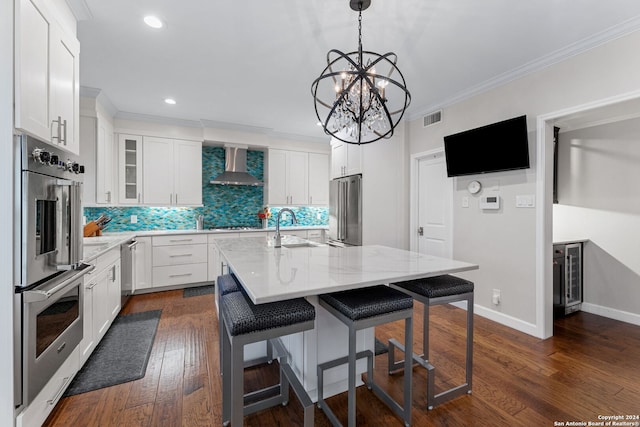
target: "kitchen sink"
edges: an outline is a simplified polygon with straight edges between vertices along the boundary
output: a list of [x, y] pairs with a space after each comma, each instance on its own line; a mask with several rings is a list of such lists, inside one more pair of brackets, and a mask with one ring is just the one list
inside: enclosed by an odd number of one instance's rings
[[312, 247], [316, 247], [323, 246], [322, 244], [309, 241], [304, 241], [306, 242], [300, 242], [282, 243], [282, 246], [288, 248]]

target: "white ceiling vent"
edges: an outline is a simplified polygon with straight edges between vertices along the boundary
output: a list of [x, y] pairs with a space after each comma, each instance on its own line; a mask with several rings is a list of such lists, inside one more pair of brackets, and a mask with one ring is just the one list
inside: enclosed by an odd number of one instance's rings
[[442, 121], [442, 110], [438, 110], [438, 111], [433, 112], [423, 117], [423, 127], [427, 127], [428, 126], [433, 125]]

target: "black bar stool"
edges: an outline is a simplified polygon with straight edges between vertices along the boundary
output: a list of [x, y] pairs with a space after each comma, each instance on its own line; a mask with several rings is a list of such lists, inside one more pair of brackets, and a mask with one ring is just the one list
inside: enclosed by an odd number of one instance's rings
[[[218, 277], [215, 283], [217, 290], [217, 299], [219, 314], [218, 318], [219, 328], [219, 337], [222, 337], [224, 332], [224, 324], [223, 317], [220, 312], [221, 310], [221, 298], [228, 293], [240, 291], [240, 288], [234, 276], [230, 274], [225, 274]], [[223, 374], [223, 355], [222, 344], [219, 347], [220, 373]]]
[[319, 299], [320, 305], [345, 324], [349, 328], [348, 356], [324, 363], [318, 365], [318, 407], [323, 410], [334, 426], [342, 425], [334, 413], [324, 400], [323, 391], [323, 371], [347, 363], [348, 365], [348, 426], [353, 427], [356, 423], [356, 360], [363, 357], [368, 358], [368, 365], [367, 386], [398, 415], [402, 418], [406, 426], [411, 425], [412, 389], [412, 363], [409, 359], [405, 365], [404, 388], [404, 403], [401, 407], [388, 393], [375, 384], [373, 376], [373, 353], [368, 350], [356, 354], [356, 331], [386, 323], [404, 319], [405, 323], [405, 347], [411, 351], [412, 347], [412, 327], [413, 299], [404, 293], [384, 285], [361, 289], [351, 290], [321, 295]]
[[[389, 342], [389, 373], [403, 369], [403, 362], [395, 362], [395, 347], [406, 353], [413, 354], [413, 360], [428, 370], [427, 385], [427, 405], [429, 410], [442, 403], [464, 394], [471, 394], [472, 380], [473, 334], [473, 296], [474, 286], [473, 282], [451, 275], [439, 276], [390, 284], [391, 287], [402, 291], [424, 305], [423, 330], [423, 355], [418, 355], [404, 349], [406, 348], [392, 338]], [[466, 301], [467, 309], [466, 354], [465, 383], [437, 394], [434, 390], [436, 369], [429, 361], [429, 306], [451, 303], [451, 302]], [[406, 373], [406, 362], [404, 368]], [[405, 357], [405, 362], [409, 358]]]
[[[304, 409], [304, 427], [313, 426], [313, 403], [290, 366], [289, 356], [278, 338], [291, 334], [313, 329], [315, 318], [315, 308], [303, 298], [263, 304], [253, 304], [242, 289], [238, 292], [230, 292], [220, 298], [221, 315], [224, 325], [224, 331], [221, 337], [223, 352], [223, 425], [230, 423], [234, 427], [243, 426], [243, 416], [281, 404], [288, 404], [289, 385], [292, 387]], [[245, 395], [244, 391], [244, 346], [252, 343], [269, 340], [277, 354], [280, 366], [280, 383]], [[273, 396], [274, 391], [279, 391], [277, 395]]]

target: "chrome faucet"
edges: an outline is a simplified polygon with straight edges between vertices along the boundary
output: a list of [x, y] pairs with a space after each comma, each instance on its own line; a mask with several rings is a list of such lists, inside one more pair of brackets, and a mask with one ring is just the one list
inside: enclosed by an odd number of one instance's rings
[[278, 213], [276, 220], [276, 229], [274, 238], [275, 240], [274, 247], [277, 248], [281, 247], [280, 222], [281, 216], [283, 212], [287, 211], [291, 214], [292, 220], [292, 224], [295, 225], [297, 224], [297, 220], [295, 215], [293, 211], [291, 209], [287, 208], [282, 208]]

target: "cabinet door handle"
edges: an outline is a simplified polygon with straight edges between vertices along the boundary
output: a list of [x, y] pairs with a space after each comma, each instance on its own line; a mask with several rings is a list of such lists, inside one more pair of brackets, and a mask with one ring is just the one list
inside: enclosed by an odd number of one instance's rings
[[57, 120], [52, 120], [52, 124], [55, 123], [57, 123], [57, 136], [53, 136], [52, 134], [51, 138], [52, 140], [54, 139], [58, 141], [59, 144], [62, 143], [61, 138], [62, 131], [61, 129], [62, 125], [62, 121], [61, 116], [58, 116]]
[[169, 275], [170, 278], [177, 277], [191, 276], [193, 274], [191, 273], [186, 273], [182, 274], [179, 274]]
[[106, 194], [106, 199], [107, 203], [110, 203], [111, 201], [111, 191], [108, 191], [104, 194]]
[[141, 200], [141, 193], [138, 193], [137, 199], [138, 201], [139, 204]]
[[50, 405], [55, 405], [55, 404], [61, 396], [64, 391], [65, 391], [67, 383], [68, 383], [72, 377], [68, 376], [63, 378], [61, 386], [59, 388], [54, 395], [50, 400], [47, 400], [47, 404]]
[[178, 195], [179, 194], [175, 193], [175, 204], [178, 205]]
[[64, 136], [62, 140], [63, 145], [67, 146], [67, 122], [66, 118], [63, 122], [62, 126], [64, 130], [63, 135]]
[[194, 239], [188, 238], [184, 239], [170, 239], [170, 242], [174, 243], [175, 242], [189, 242], [193, 240]]
[[190, 257], [194, 255], [190, 253], [186, 254], [177, 254], [168, 256], [171, 258], [184, 257]]

